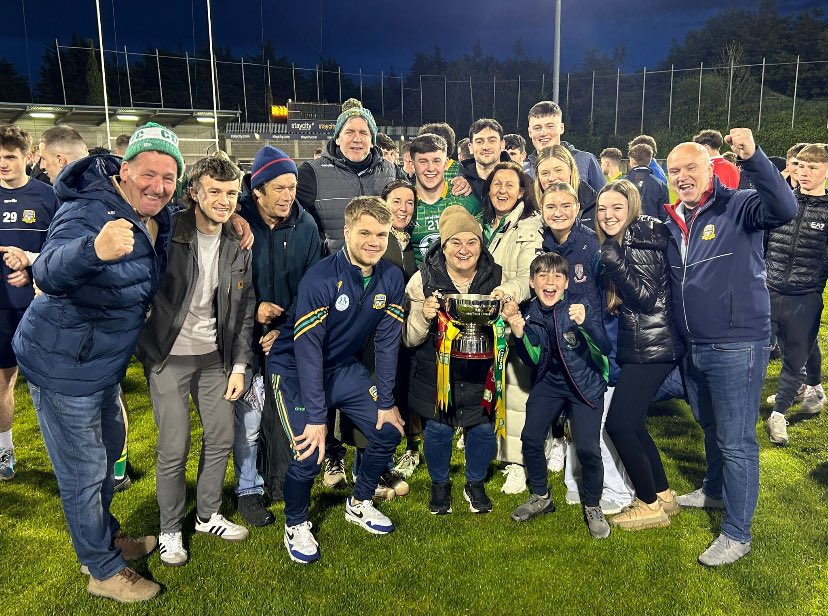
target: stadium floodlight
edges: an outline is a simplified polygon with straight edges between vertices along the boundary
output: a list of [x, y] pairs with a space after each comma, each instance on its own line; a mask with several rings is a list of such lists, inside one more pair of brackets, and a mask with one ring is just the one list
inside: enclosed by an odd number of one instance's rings
[[117, 113], [116, 117], [119, 121], [130, 122], [136, 122], [140, 120], [140, 116], [132, 114]]
[[203, 123], [213, 123], [215, 119], [213, 115], [203, 115], [195, 117], [197, 121]]
[[29, 112], [30, 117], [37, 119], [54, 119], [56, 116], [56, 114], [52, 112], [38, 111]]

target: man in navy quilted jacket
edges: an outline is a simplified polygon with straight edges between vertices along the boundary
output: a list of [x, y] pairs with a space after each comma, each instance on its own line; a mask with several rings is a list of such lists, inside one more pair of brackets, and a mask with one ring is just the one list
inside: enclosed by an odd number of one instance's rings
[[91, 594], [126, 602], [147, 600], [160, 593], [160, 586], [134, 572], [125, 562], [145, 556], [158, 545], [154, 537], [131, 539], [121, 533], [119, 523], [109, 511], [114, 487], [112, 467], [120, 455], [124, 440], [124, 424], [117, 393], [145, 320], [147, 309], [165, 272], [171, 224], [167, 207], [185, 167], [176, 135], [161, 125], [150, 123], [135, 132], [122, 160], [108, 154], [83, 158], [66, 167], [55, 182], [55, 194], [64, 205], [52, 221], [44, 246], [32, 269], [35, 281], [44, 294], [34, 299], [12, 340], [20, 369], [28, 380], [40, 426], [57, 480], [69, 533], [84, 571], [90, 573], [87, 589]]

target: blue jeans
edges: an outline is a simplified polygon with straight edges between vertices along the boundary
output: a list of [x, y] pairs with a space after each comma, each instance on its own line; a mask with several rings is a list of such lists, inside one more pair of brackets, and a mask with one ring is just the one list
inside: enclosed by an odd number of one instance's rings
[[692, 344], [684, 360], [685, 383], [692, 412], [704, 431], [707, 469], [702, 490], [710, 497], [724, 499], [726, 509], [720, 530], [729, 537], [740, 542], [751, 541], [750, 528], [758, 499], [759, 479], [759, 448], [756, 435], [760, 398], [770, 353], [769, 339], [759, 341], [730, 343]]
[[87, 566], [94, 577], [101, 580], [111, 577], [127, 566], [119, 548], [113, 547], [113, 538], [121, 526], [110, 511], [114, 485], [113, 468], [122, 451], [125, 437], [125, 427], [118, 397], [120, 385], [116, 384], [89, 396], [76, 397], [61, 394], [30, 384], [30, 391], [40, 427], [57, 480], [68, 529], [77, 555], [81, 563]]
[[237, 496], [241, 496], [264, 493], [264, 482], [258, 471], [257, 462], [259, 433], [262, 417], [262, 408], [257, 408], [249, 403], [247, 399], [241, 398], [235, 402], [234, 413], [234, 434], [233, 455], [235, 471], [238, 482], [235, 492]]
[[[496, 450], [496, 440], [492, 423], [486, 422], [465, 430], [465, 476], [467, 482], [474, 482], [483, 481], [487, 475], [488, 467], [494, 457]], [[428, 420], [424, 430], [424, 453], [430, 478], [435, 483], [448, 481], [454, 431], [453, 427], [435, 420]]]

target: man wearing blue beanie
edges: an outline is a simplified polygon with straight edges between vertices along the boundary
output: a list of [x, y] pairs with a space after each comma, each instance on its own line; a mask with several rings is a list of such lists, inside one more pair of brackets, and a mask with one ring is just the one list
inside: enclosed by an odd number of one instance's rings
[[274, 517], [266, 507], [265, 492], [274, 500], [281, 500], [284, 476], [292, 455], [290, 445], [276, 415], [272, 388], [266, 373], [266, 356], [277, 336], [293, 336], [294, 310], [299, 282], [307, 270], [321, 258], [321, 246], [317, 227], [312, 217], [296, 200], [298, 167], [283, 150], [267, 145], [257, 153], [250, 173], [243, 178], [243, 191], [239, 202], [241, 215], [249, 224], [254, 235], [253, 256], [253, 274], [256, 309], [253, 336], [253, 362], [245, 380], [246, 394], [235, 403], [235, 436], [233, 455], [238, 484], [236, 490], [238, 509], [245, 521], [252, 526], [263, 526], [273, 523]]

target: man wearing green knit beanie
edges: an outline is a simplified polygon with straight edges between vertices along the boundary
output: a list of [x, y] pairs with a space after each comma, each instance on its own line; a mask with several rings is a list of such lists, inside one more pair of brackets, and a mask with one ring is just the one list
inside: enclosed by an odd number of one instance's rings
[[167, 154], [176, 161], [179, 179], [184, 173], [184, 160], [179, 148], [179, 139], [173, 131], [159, 124], [153, 122], [149, 122], [137, 129], [130, 139], [123, 157], [123, 161], [130, 161], [142, 152], [152, 151]]

